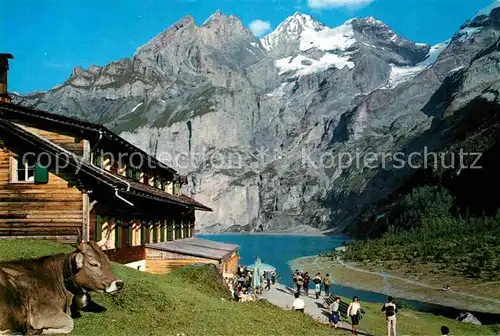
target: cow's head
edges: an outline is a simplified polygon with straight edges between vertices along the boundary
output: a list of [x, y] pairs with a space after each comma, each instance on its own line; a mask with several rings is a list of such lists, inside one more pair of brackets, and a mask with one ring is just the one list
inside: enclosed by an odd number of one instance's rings
[[100, 243], [91, 242], [80, 242], [72, 256], [72, 261], [75, 272], [74, 279], [75, 283], [80, 287], [88, 291], [92, 291], [112, 293], [120, 290], [123, 286], [123, 281], [119, 280], [111, 271], [109, 259], [101, 249]]

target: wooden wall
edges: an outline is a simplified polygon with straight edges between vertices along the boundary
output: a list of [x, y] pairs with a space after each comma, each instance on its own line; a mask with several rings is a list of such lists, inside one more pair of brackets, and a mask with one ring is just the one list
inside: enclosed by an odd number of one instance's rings
[[140, 246], [134, 246], [130, 247], [124, 247], [106, 252], [110, 260], [123, 264], [130, 263], [146, 259], [146, 252], [144, 247]]
[[176, 269], [199, 264], [213, 264], [217, 266], [222, 273], [236, 274], [239, 260], [239, 256], [236, 252], [226, 260], [221, 263], [219, 260], [204, 258], [166, 251], [148, 248], [146, 248], [146, 271], [155, 274], [166, 274]]
[[181, 268], [192, 265], [201, 264], [213, 264], [218, 265], [220, 261], [206, 258], [202, 258], [186, 255], [180, 254], [148, 248], [146, 250], [146, 271], [151, 273], [158, 274], [165, 274], [170, 272], [176, 269]]
[[237, 274], [237, 270], [239, 262], [239, 255], [236, 253], [233, 254], [233, 255], [226, 260], [223, 264], [223, 272], [235, 275]]
[[84, 143], [82, 139], [77, 139], [74, 137], [62, 134], [40, 129], [20, 124], [15, 124], [18, 126], [30, 132], [38, 135], [80, 156], [84, 155], [83, 154], [84, 148]]
[[76, 241], [77, 229], [82, 230], [83, 216], [83, 197], [81, 192], [73, 185], [77, 182], [70, 177], [62, 178], [50, 172], [48, 184], [37, 184], [24, 182], [10, 183], [10, 157], [19, 155], [4, 148], [0, 153], [0, 239], [5, 236], [13, 237], [17, 236], [24, 237], [52, 237], [56, 240], [60, 239], [64, 241]]

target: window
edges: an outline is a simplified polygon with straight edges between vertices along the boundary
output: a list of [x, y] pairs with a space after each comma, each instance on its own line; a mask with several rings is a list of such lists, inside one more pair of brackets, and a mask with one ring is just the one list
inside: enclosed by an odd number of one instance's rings
[[134, 169], [135, 168], [127, 167], [126, 170], [126, 176], [129, 178], [134, 179], [136, 175], [136, 173]]
[[95, 220], [94, 235], [94, 241], [99, 242], [102, 238], [102, 217], [98, 215], [97, 215]]
[[96, 153], [93, 157], [93, 164], [98, 167], [103, 168], [103, 159], [101, 155], [100, 157], [100, 155]]
[[116, 220], [115, 223], [115, 248], [117, 249], [122, 247], [121, 241], [122, 239], [122, 224], [120, 220]]
[[161, 178], [156, 178], [155, 181], [155, 187], [161, 190], [163, 190], [163, 179]]
[[22, 155], [18, 157], [11, 157], [10, 163], [11, 169], [11, 182], [34, 182], [35, 176], [35, 155]]
[[173, 186], [173, 195], [174, 195], [178, 196], [180, 193], [181, 186], [179, 182], [175, 182]]

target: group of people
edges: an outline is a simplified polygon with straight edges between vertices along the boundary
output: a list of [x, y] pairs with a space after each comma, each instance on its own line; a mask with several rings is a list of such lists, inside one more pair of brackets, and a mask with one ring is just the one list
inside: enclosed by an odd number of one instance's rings
[[[262, 294], [262, 290], [270, 290], [272, 285], [276, 284], [276, 273], [274, 270], [270, 271], [263, 271], [260, 275], [259, 273], [261, 286], [254, 287], [253, 279], [255, 275], [253, 270], [249, 269], [245, 266], [239, 266], [237, 272], [236, 276], [236, 280], [231, 284], [231, 290], [233, 294], [233, 298], [238, 301], [246, 301], [249, 296], [253, 297], [257, 294]], [[266, 286], [262, 286], [263, 283]]]
[[309, 293], [309, 290], [311, 281], [314, 285], [314, 288], [316, 299], [320, 299], [322, 287], [324, 288], [324, 293], [327, 298], [330, 294], [330, 285], [331, 285], [329, 276], [328, 272], [324, 278], [321, 277], [321, 273], [319, 271], [311, 280], [311, 278], [308, 272], [300, 272], [297, 268], [291, 277], [296, 287], [297, 292], [299, 296], [302, 289], [307, 297]]
[[[262, 278], [260, 283], [265, 283], [265, 287], [253, 288], [253, 282], [254, 272], [244, 266], [239, 266], [235, 281], [231, 285], [234, 298], [238, 301], [250, 301], [249, 297], [255, 297], [255, 294], [261, 294], [264, 289], [270, 290], [272, 285], [276, 283], [277, 277], [275, 271], [264, 271], [258, 275]], [[311, 283], [314, 284], [315, 298], [319, 300], [323, 288], [325, 297], [330, 297], [331, 283], [328, 272], [323, 279], [319, 271], [312, 279], [308, 272], [301, 272], [296, 269], [292, 276], [296, 289], [292, 306], [292, 310], [304, 313], [305, 305], [304, 301], [300, 296], [302, 291], [308, 297]], [[385, 313], [385, 318], [387, 326], [387, 336], [396, 336], [396, 327], [398, 308], [392, 297], [388, 297], [387, 302], [382, 306], [381, 311]], [[361, 306], [359, 297], [354, 296], [346, 311], [346, 315], [350, 320], [352, 328], [352, 335], [357, 335], [359, 326], [362, 316], [365, 312]], [[341, 321], [341, 315], [340, 311], [341, 301], [341, 297], [335, 297], [332, 303], [328, 306], [329, 316], [329, 323], [331, 328], [337, 329]], [[444, 326], [441, 329], [441, 335], [447, 336], [449, 332], [449, 328]]]
[[[292, 307], [294, 311], [304, 312], [305, 302], [300, 298], [301, 290], [308, 297], [311, 281], [314, 285], [315, 297], [319, 300], [323, 287], [325, 297], [330, 297], [331, 282], [328, 273], [323, 279], [320, 272], [316, 273], [312, 280], [308, 272], [301, 272], [296, 269], [292, 276], [296, 288], [295, 297]], [[360, 322], [364, 311], [357, 296], [354, 296], [352, 301], [349, 305], [346, 313], [351, 322], [353, 335], [357, 335]], [[387, 325], [387, 335], [390, 336], [392, 334], [396, 336], [396, 314], [398, 310], [393, 298], [389, 297], [387, 302], [383, 306], [381, 310], [385, 314]], [[329, 322], [331, 327], [337, 329], [341, 320], [340, 307], [341, 300], [339, 296], [335, 298], [328, 308], [329, 312]]]
[[[347, 309], [347, 316], [350, 318], [352, 327], [352, 334], [357, 335], [360, 322], [362, 316], [365, 312], [361, 306], [359, 298], [356, 296], [354, 296], [352, 301], [349, 305]], [[386, 313], [385, 314], [387, 326], [387, 335], [391, 336], [391, 330], [393, 335], [396, 336], [396, 314], [398, 310], [393, 298], [389, 296], [387, 302], [382, 306], [381, 311]], [[330, 325], [336, 329], [340, 321], [340, 314], [339, 310], [340, 302], [341, 301], [339, 297], [336, 297], [334, 302], [330, 306]]]

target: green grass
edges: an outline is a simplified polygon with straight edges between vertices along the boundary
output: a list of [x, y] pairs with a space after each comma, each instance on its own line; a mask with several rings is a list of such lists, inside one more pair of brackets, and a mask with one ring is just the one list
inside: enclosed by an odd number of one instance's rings
[[[225, 289], [213, 267], [194, 267], [176, 271], [167, 275], [153, 275], [134, 270], [117, 264], [113, 264], [114, 273], [125, 282], [124, 288], [118, 295], [92, 294], [93, 300], [108, 309], [104, 313], [92, 313], [82, 312], [83, 316], [75, 320], [75, 328], [72, 335], [195, 335], [330, 335], [335, 333], [325, 326], [306, 316], [283, 310], [265, 302], [237, 303], [229, 300], [229, 292]], [[37, 241], [0, 241], [0, 259], [5, 260], [21, 258], [29, 258], [71, 251], [70, 247], [52, 243]]]
[[[402, 308], [404, 309], [398, 309], [397, 320], [397, 331], [398, 335], [440, 335], [440, 328], [444, 325], [450, 327], [450, 335], [479, 335], [495, 335], [494, 330], [487, 326], [476, 326], [471, 324], [458, 322], [454, 320], [431, 314]], [[366, 313], [363, 317], [360, 323], [361, 330], [368, 330], [375, 335], [382, 335], [386, 334], [385, 314], [381, 310], [382, 304], [360, 302]], [[351, 302], [348, 298], [343, 298], [344, 301]]]

